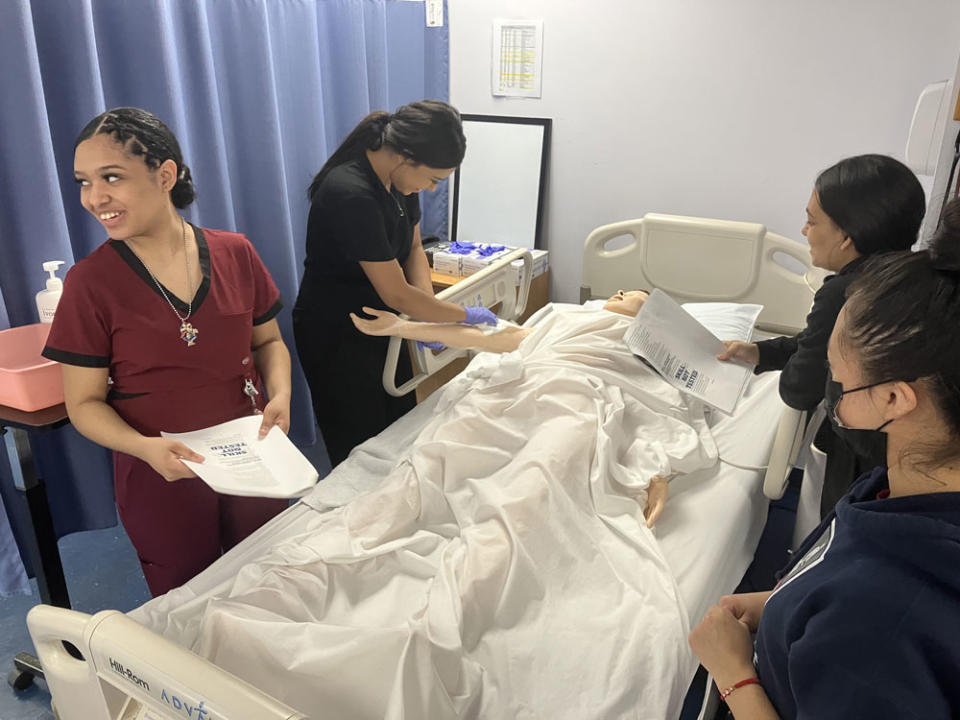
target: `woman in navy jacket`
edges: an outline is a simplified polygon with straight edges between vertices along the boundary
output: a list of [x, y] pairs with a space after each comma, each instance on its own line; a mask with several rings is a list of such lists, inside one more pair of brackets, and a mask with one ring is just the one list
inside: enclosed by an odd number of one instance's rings
[[689, 637], [692, 648], [715, 679], [736, 718], [960, 718], [960, 502], [960, 344], [954, 330], [960, 326], [960, 200], [948, 206], [943, 226], [929, 251], [886, 255], [872, 260], [852, 286], [829, 341], [826, 398], [833, 422], [842, 427], [883, 430], [888, 438], [888, 470], [877, 469], [861, 478], [802, 545], [772, 592], [727, 596], [711, 609]]

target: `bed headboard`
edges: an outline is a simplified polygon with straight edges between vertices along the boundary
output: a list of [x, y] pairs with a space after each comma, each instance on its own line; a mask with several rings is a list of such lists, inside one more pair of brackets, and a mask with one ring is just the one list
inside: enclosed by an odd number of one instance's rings
[[[822, 282], [822, 273], [812, 266], [809, 251], [805, 245], [769, 232], [762, 224], [649, 213], [640, 219], [625, 221], [599, 227], [590, 234], [585, 242], [580, 300], [608, 297], [619, 290], [660, 288], [679, 302], [739, 302], [760, 304], [765, 307], [758, 319], [758, 328], [772, 332], [795, 334], [803, 328], [815, 291]], [[806, 275], [796, 274], [774, 260], [775, 253], [781, 253], [795, 260], [806, 269]], [[633, 241], [624, 247], [606, 250], [608, 242], [624, 236], [632, 236]]]

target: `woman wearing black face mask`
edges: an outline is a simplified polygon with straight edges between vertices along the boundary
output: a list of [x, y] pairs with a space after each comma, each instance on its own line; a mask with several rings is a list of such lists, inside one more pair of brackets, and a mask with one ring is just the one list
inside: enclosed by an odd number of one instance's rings
[[[804, 329], [799, 335], [753, 343], [729, 342], [721, 360], [736, 358], [756, 365], [755, 372], [782, 370], [779, 388], [784, 404], [799, 410], [812, 411], [824, 397], [827, 343], [849, 286], [859, 274], [867, 257], [886, 252], [908, 250], [916, 240], [925, 209], [924, 193], [915, 175], [899, 161], [883, 155], [863, 155], [844, 159], [820, 173], [806, 208], [807, 220], [802, 231], [809, 244], [813, 265], [832, 272], [816, 295]], [[823, 423], [817, 436], [815, 445], [828, 454], [823, 489], [820, 501], [821, 517], [827, 514], [860, 474], [884, 463], [886, 442], [882, 436], [870, 431], [831, 431], [828, 423]]]
[[715, 678], [736, 718], [960, 718], [960, 636], [960, 388], [960, 342], [953, 331], [960, 326], [960, 199], [947, 207], [943, 227], [929, 251], [893, 254], [870, 260], [852, 286], [829, 342], [828, 405], [839, 427], [882, 431], [888, 437], [888, 470], [877, 468], [860, 479], [800, 547], [773, 592], [725, 596], [690, 635], [691, 647]]

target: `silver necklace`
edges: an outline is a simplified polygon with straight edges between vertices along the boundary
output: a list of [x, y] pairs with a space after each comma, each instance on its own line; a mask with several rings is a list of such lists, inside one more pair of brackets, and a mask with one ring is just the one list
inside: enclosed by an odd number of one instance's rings
[[195, 346], [200, 331], [188, 321], [192, 314], [192, 297], [190, 284], [189, 261], [185, 223], [181, 216], [181, 225], [183, 237], [187, 283], [188, 294], [191, 295], [188, 304], [188, 311], [186, 316], [181, 316], [173, 302], [146, 263], [139, 255], [133, 247], [128, 244], [131, 250], [142, 264], [180, 322], [180, 338], [190, 347]]
[[401, 217], [405, 215], [402, 205], [393, 193], [392, 190], [387, 190], [388, 193], [393, 200]]

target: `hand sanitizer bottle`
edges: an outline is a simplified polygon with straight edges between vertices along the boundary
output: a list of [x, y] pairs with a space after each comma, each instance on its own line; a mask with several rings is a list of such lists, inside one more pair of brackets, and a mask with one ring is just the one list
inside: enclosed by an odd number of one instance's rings
[[53, 323], [54, 316], [62, 291], [63, 281], [55, 274], [60, 265], [64, 264], [63, 261], [48, 261], [43, 263], [43, 269], [48, 272], [50, 276], [46, 282], [46, 289], [36, 294], [36, 302], [41, 323]]

